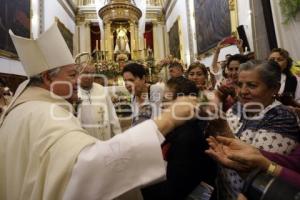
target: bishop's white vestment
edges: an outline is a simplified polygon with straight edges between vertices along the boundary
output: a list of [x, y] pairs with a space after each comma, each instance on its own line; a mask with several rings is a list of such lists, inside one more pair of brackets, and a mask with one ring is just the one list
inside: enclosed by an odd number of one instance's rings
[[28, 87], [18, 98], [5, 118], [0, 130], [0, 200], [17, 200], [21, 199], [32, 200], [57, 200], [61, 199], [72, 200], [82, 200], [97, 199], [105, 200], [112, 199], [127, 191], [163, 177], [165, 173], [165, 168], [160, 147], [162, 137], [153, 121], [149, 120], [107, 141], [101, 141], [88, 135], [81, 127], [78, 119], [74, 117], [70, 111], [72, 107], [68, 102], [44, 89], [37, 87]]

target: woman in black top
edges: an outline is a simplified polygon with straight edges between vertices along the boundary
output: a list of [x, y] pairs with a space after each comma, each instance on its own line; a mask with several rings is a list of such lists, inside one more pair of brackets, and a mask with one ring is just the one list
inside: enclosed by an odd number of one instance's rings
[[281, 69], [282, 74], [281, 77], [281, 87], [278, 94], [279, 96], [279, 100], [284, 104], [288, 105], [292, 105], [292, 102], [295, 97], [295, 93], [297, 86], [297, 81], [296, 77], [292, 74], [290, 70], [293, 62], [289, 55], [288, 51], [285, 50], [281, 48], [276, 48], [271, 51], [270, 57], [269, 55], [269, 60], [272, 60], [278, 63]]

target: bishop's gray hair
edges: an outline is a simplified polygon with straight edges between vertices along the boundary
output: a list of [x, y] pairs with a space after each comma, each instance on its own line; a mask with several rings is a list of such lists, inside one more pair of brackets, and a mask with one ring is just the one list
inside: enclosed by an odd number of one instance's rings
[[244, 71], [253, 70], [257, 69], [261, 79], [261, 81], [265, 83], [266, 84], [268, 88], [273, 89], [278, 87], [279, 85], [280, 87], [281, 73], [280, 67], [276, 62], [272, 61], [271, 61], [251, 60], [247, 62], [240, 65], [239, 70], [239, 72]]
[[[31, 77], [30, 76], [30, 80], [29, 85], [34, 86], [38, 86], [42, 84], [43, 84], [42, 75], [42, 73], [35, 75]], [[58, 67], [47, 71], [50, 77], [54, 77], [59, 73], [62, 68], [63, 67]]]

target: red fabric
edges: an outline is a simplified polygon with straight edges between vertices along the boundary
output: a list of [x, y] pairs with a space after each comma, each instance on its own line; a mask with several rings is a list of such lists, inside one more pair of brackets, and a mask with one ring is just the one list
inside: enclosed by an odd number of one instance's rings
[[95, 50], [96, 46], [96, 42], [98, 39], [98, 47], [99, 51], [101, 49], [100, 42], [101, 38], [101, 34], [99, 26], [97, 23], [92, 23], [90, 26], [91, 45], [91, 51], [92, 53], [94, 49]]
[[150, 47], [153, 51], [153, 27], [152, 23], [147, 23], [145, 29], [144, 37], [146, 40], [146, 46], [147, 44], [146, 48]]

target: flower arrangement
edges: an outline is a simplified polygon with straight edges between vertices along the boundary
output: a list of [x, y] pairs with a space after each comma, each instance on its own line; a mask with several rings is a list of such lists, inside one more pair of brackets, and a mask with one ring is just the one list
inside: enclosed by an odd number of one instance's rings
[[285, 24], [289, 23], [292, 19], [295, 19], [297, 15], [300, 11], [300, 0], [280, 0], [279, 4], [281, 8], [282, 15], [285, 17], [285, 21], [284, 22]]
[[116, 77], [121, 74], [120, 67], [119, 69], [119, 64], [113, 61], [106, 61], [104, 60], [98, 63], [95, 63], [96, 71], [97, 74], [101, 74], [106, 76], [108, 78], [112, 78]]
[[126, 61], [124, 62], [128, 61], [128, 56], [125, 54], [118, 54], [116, 58], [116, 59], [117, 62], [122, 61]]

